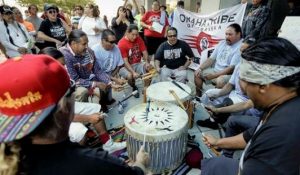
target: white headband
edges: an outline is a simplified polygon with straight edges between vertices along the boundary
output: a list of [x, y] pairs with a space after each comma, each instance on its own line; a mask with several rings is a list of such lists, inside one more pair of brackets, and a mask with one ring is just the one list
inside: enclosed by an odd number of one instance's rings
[[269, 64], [263, 64], [251, 61], [248, 61], [244, 59], [241, 60], [240, 69], [240, 78], [245, 81], [257, 84], [263, 85], [270, 84], [274, 82], [282, 79], [289, 76], [297, 73], [300, 72], [300, 67], [288, 66], [277, 65]]

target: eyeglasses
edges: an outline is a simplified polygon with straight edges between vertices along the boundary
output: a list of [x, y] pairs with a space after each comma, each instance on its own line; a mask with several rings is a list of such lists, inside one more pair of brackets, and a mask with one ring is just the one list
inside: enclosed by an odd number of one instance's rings
[[105, 41], [108, 42], [111, 44], [116, 44], [116, 40], [111, 41], [107, 40]]
[[172, 37], [177, 37], [176, 33], [175, 35], [168, 35], [167, 37], [171, 38]]
[[49, 10], [48, 13], [51, 14], [56, 14], [58, 12], [55, 10]]

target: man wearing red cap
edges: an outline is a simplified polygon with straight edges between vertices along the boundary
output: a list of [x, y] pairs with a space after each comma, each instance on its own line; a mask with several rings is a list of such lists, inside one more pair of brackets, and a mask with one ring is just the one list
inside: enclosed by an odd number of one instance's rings
[[[68, 138], [68, 130], [71, 122], [74, 116], [74, 98], [72, 95], [74, 88], [66, 71], [58, 62], [48, 56], [42, 55], [37, 56], [31, 55], [26, 55], [21, 58], [14, 58], [0, 64], [0, 74], [5, 74], [0, 81], [0, 143], [7, 142], [21, 143], [22, 154], [20, 162], [19, 173], [32, 174], [62, 174], [60, 175], [71, 174], [143, 174], [148, 160], [147, 154], [143, 152], [143, 149], [137, 154], [136, 161], [132, 167], [127, 166], [123, 161], [109, 155], [102, 150], [85, 148], [70, 142]], [[17, 75], [15, 70], [18, 70]]]

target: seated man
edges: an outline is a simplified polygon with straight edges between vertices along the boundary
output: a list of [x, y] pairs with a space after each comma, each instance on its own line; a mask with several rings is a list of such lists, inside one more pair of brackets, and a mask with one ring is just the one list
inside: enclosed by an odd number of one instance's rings
[[[75, 97], [76, 101], [87, 102], [89, 95], [96, 97], [93, 101], [95, 103], [100, 103], [104, 112], [107, 112], [107, 106], [113, 102], [109, 102], [107, 98], [107, 91], [111, 88], [110, 79], [108, 75], [103, 71], [95, 60], [94, 54], [92, 50], [88, 48], [87, 43], [88, 43], [88, 39], [86, 34], [80, 30], [73, 30], [70, 34], [68, 38], [68, 44], [60, 49], [64, 56], [66, 64], [67, 69], [72, 80], [76, 81], [77, 89], [76, 87]], [[100, 95], [99, 88], [101, 91], [101, 99]]]
[[213, 113], [213, 117], [215, 122], [212, 122], [210, 118], [203, 121], [197, 120], [197, 124], [201, 126], [215, 129], [219, 128], [216, 122], [220, 123], [225, 123], [230, 114], [239, 115], [248, 115], [258, 117], [260, 116], [260, 112], [253, 108], [253, 104], [245, 94], [241, 90], [239, 83], [239, 65], [237, 65], [228, 83], [221, 89], [211, 89], [204, 93], [205, 94], [201, 97], [201, 101], [206, 105], [215, 105], [215, 107], [211, 106], [205, 107]]
[[[121, 76], [127, 79], [129, 84], [133, 89], [133, 91], [138, 90], [138, 89], [135, 84], [135, 79], [140, 77], [142, 73], [143, 74], [147, 72], [151, 69], [152, 69], [152, 64], [151, 66], [147, 50], [143, 40], [139, 37], [138, 28], [136, 25], [130, 24], [127, 29], [124, 37], [119, 41], [118, 45], [120, 49], [123, 59], [124, 59], [125, 67], [121, 68], [120, 71], [120, 76]], [[145, 81], [145, 86], [148, 86], [150, 83], [150, 81]], [[134, 96], [139, 99], [139, 93], [138, 93]], [[141, 62], [142, 56], [144, 60], [144, 62]]]
[[[2, 79], [5, 83], [0, 83], [0, 123], [1, 127], [0, 134], [0, 143], [5, 142], [13, 142], [17, 139], [21, 149], [21, 155], [16, 156], [19, 166], [18, 174], [55, 174], [59, 175], [72, 174], [85, 174], [94, 175], [105, 174], [109, 175], [114, 174], [144, 174], [147, 163], [149, 159], [148, 155], [143, 152], [143, 146], [137, 155], [136, 160], [131, 167], [121, 160], [108, 154], [100, 149], [95, 149], [85, 148], [75, 143], [70, 142], [68, 136], [68, 132], [70, 124], [74, 116], [74, 98], [72, 88], [70, 88], [70, 79], [65, 68], [52, 58], [44, 55], [26, 55], [21, 58], [10, 59], [4, 63], [0, 64], [0, 75], [6, 74]], [[10, 81], [13, 76], [15, 81]], [[18, 75], [14, 72], [18, 69]]]
[[[235, 136], [251, 128], [253, 128], [257, 125], [259, 121], [261, 116], [261, 112], [254, 108], [254, 105], [251, 99], [247, 100], [248, 101], [238, 103], [223, 107], [217, 108], [213, 106], [206, 106], [206, 108], [215, 120], [215, 122], [211, 122], [210, 119], [205, 120], [204, 122], [200, 121], [196, 123], [200, 125], [204, 125], [205, 127], [209, 127], [218, 128], [217, 122], [223, 121], [224, 122], [225, 137], [230, 137]], [[232, 158], [235, 150], [233, 149], [223, 149], [223, 150], [222, 154], [227, 157]], [[217, 116], [219, 118], [214, 118]]]
[[166, 81], [170, 80], [170, 77], [174, 77], [176, 81], [180, 82], [185, 83], [187, 79], [187, 69], [190, 64], [190, 59], [194, 57], [194, 55], [191, 49], [187, 43], [181, 40], [177, 40], [177, 29], [173, 27], [169, 27], [167, 31], [167, 41], [161, 44], [156, 52], [155, 57], [155, 64], [156, 70], [160, 73], [161, 81]]
[[206, 134], [204, 142], [210, 147], [215, 147], [231, 149], [245, 149], [240, 160], [232, 159], [224, 157], [220, 157], [202, 160], [201, 175], [206, 175], [210, 174], [219, 175], [231, 175], [235, 174], [248, 175], [258, 174], [261, 175], [270, 174], [275, 175], [288, 174], [299, 175], [300, 152], [298, 150], [300, 146], [300, 120], [299, 116], [300, 110], [299, 106], [300, 102], [300, 53], [298, 49], [288, 41], [284, 39], [275, 37], [277, 38], [267, 38], [260, 40], [255, 44], [243, 51], [239, 74], [241, 87], [243, 91], [253, 102], [256, 108], [263, 110], [263, 115], [258, 126], [250, 129], [238, 135], [227, 138], [217, 139]]
[[[239, 62], [240, 56], [240, 52], [239, 50], [242, 42], [241, 37], [241, 27], [235, 23], [228, 26], [225, 33], [225, 40], [220, 42], [216, 47], [212, 54], [206, 61], [201, 64], [199, 69], [195, 71], [194, 78], [195, 83], [196, 87], [197, 96], [201, 96], [203, 80], [206, 83], [214, 83], [217, 88], [221, 88], [227, 83], [230, 78], [230, 74], [232, 74], [235, 65]], [[214, 63], [214, 67], [212, 69], [211, 67]]]
[[[103, 149], [111, 153], [118, 150], [124, 149], [126, 146], [126, 142], [117, 143], [113, 141], [107, 131], [105, 122], [104, 115], [100, 113], [101, 106], [99, 104], [93, 103], [75, 102], [75, 107], [74, 111], [75, 113], [73, 121], [70, 126], [69, 133], [70, 140], [73, 142], [77, 142], [84, 145], [88, 136], [88, 128], [83, 124], [91, 124], [99, 136], [99, 140], [103, 145]], [[64, 56], [60, 51], [55, 48], [51, 47], [46, 47], [39, 52], [39, 54], [45, 54], [51, 56], [63, 65], [65, 65]]]
[[[117, 84], [122, 85], [126, 83], [126, 80], [122, 79], [121, 79], [117, 77], [120, 69], [124, 64], [124, 62], [122, 58], [121, 53], [119, 49], [115, 44], [116, 44], [116, 37], [113, 31], [109, 29], [105, 29], [102, 33], [101, 43], [97, 44], [92, 47], [93, 52], [94, 51], [98, 64], [103, 71], [110, 76], [111, 81], [112, 81]], [[110, 90], [108, 99], [111, 100], [112, 98], [111, 94], [112, 94]]]

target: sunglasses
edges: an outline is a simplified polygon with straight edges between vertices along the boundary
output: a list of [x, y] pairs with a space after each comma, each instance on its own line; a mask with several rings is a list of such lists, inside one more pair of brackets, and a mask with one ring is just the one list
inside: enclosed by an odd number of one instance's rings
[[55, 10], [49, 10], [48, 13], [51, 14], [56, 14], [58, 12]]
[[176, 33], [175, 35], [168, 35], [167, 37], [171, 38], [172, 37], [177, 37]]
[[116, 40], [110, 41], [106, 40], [106, 42], [109, 42], [111, 44], [116, 44]]

